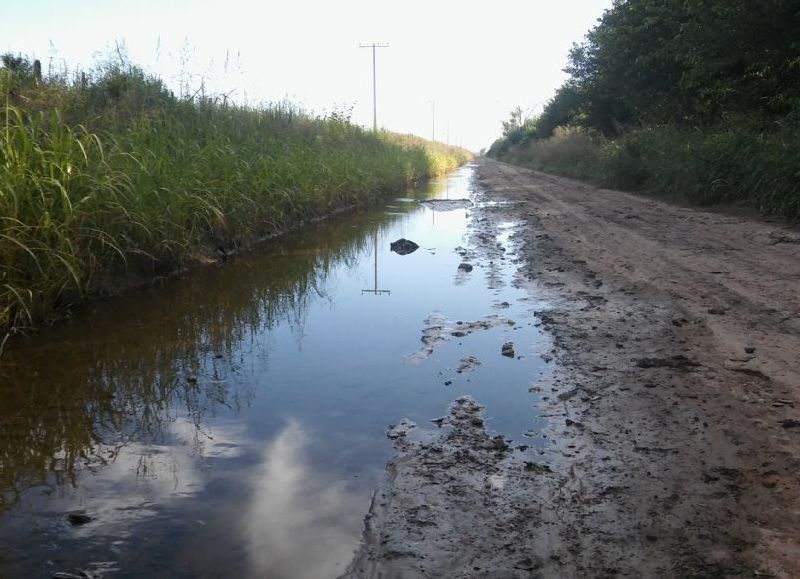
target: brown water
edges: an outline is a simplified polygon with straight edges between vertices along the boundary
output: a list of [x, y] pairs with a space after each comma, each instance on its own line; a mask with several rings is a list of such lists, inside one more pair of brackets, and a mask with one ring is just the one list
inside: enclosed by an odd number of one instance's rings
[[[358, 541], [363, 517], [392, 447], [384, 435], [387, 425], [407, 416], [426, 430], [458, 395], [470, 394], [487, 406], [490, 428], [516, 439], [539, 426], [529, 385], [545, 365], [535, 354], [545, 343], [533, 325], [531, 294], [517, 282], [509, 234], [498, 235], [508, 257], [489, 264], [475, 258], [472, 273], [456, 272], [462, 259], [455, 248], [471, 246], [470, 210], [434, 211], [413, 199], [470, 197], [472, 168], [467, 166], [448, 177], [378, 208], [320, 223], [274, 241], [217, 269], [198, 271], [145, 292], [85, 308], [70, 321], [17, 344], [0, 365], [0, 577], [51, 577], [54, 573], [87, 570], [102, 577], [252, 577], [299, 578], [335, 577], [344, 569]], [[441, 345], [428, 357], [419, 356], [424, 320], [435, 313], [451, 322], [479, 320], [492, 313], [513, 320]], [[417, 242], [421, 249], [404, 257], [389, 251], [389, 243], [401, 236]], [[472, 354], [483, 363], [470, 373], [457, 373], [458, 361]], [[501, 345], [512, 338], [522, 359], [500, 356]], [[92, 519], [84, 525], [71, 525], [67, 514], [78, 511]]]

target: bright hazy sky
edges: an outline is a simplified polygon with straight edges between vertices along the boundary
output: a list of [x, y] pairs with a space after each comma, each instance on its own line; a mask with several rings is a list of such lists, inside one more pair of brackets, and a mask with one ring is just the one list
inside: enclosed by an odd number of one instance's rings
[[231, 0], [3, 0], [0, 21], [0, 49], [42, 59], [45, 71], [49, 63], [88, 67], [123, 41], [133, 62], [160, 76], [177, 90], [183, 72], [197, 88], [202, 77], [213, 92], [232, 92], [234, 98], [251, 103], [288, 99], [317, 113], [351, 109], [354, 122], [372, 127], [372, 50], [359, 48], [359, 43], [388, 43], [390, 47], [377, 50], [378, 124], [390, 130], [431, 137], [434, 102], [436, 139], [478, 150], [489, 145], [500, 133], [501, 123], [518, 104], [528, 111], [547, 100], [563, 81], [567, 52], [596, 22], [613, 0], [493, 0], [473, 3], [444, 0], [329, 0], [291, 0], [286, 2]]

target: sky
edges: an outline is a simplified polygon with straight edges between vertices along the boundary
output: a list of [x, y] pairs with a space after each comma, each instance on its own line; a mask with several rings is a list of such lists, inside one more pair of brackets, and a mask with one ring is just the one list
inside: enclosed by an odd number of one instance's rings
[[571, 43], [579, 42], [613, 0], [492, 0], [475, 4], [448, 0], [294, 0], [287, 2], [237, 0], [2, 0], [0, 27], [0, 52], [20, 53], [41, 60], [44, 68], [90, 68], [123, 46], [133, 62], [164, 79], [171, 88], [206, 86], [207, 90], [252, 105], [287, 99], [315, 114], [345, 113], [357, 124], [373, 126], [372, 50], [358, 45], [376, 43], [390, 45], [376, 50], [378, 126], [396, 132], [411, 133], [476, 150], [489, 146], [501, 133], [501, 124], [518, 105], [528, 112], [537, 112], [566, 78], [563, 70]]

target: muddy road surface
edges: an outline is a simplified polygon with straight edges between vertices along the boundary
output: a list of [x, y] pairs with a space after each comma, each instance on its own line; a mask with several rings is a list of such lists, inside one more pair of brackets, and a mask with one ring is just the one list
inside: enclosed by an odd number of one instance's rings
[[535, 315], [552, 338], [551, 372], [531, 385], [541, 396], [539, 411], [550, 423], [540, 436], [546, 443], [538, 461], [524, 455], [526, 443], [489, 435], [485, 430], [480, 399], [461, 398], [435, 423], [443, 428], [441, 436], [414, 440], [394, 431], [396, 451], [366, 519], [365, 539], [346, 577], [799, 577], [800, 569], [800, 233], [775, 223], [680, 207], [482, 159], [478, 167], [478, 205], [472, 216], [473, 237], [491, 239], [501, 224], [515, 222], [511, 238], [518, 246], [518, 266], [547, 302]]

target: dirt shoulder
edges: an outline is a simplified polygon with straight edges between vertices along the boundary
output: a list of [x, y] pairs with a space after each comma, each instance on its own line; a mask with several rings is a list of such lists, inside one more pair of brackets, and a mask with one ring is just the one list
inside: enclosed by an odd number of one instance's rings
[[520, 266], [550, 305], [536, 314], [553, 339], [554, 371], [542, 388], [541, 414], [551, 416], [546, 467], [515, 459], [515, 452], [487, 437], [479, 418], [469, 422], [476, 431], [465, 434], [459, 403], [453, 406], [451, 431], [438, 442], [401, 442], [367, 520], [366, 540], [349, 571], [351, 577], [709, 577], [800, 577], [800, 290], [800, 234], [768, 223], [679, 207], [483, 159], [478, 169], [481, 198], [511, 202], [478, 208], [474, 227], [489, 228], [508, 221], [522, 221], [515, 234], [525, 258]]

